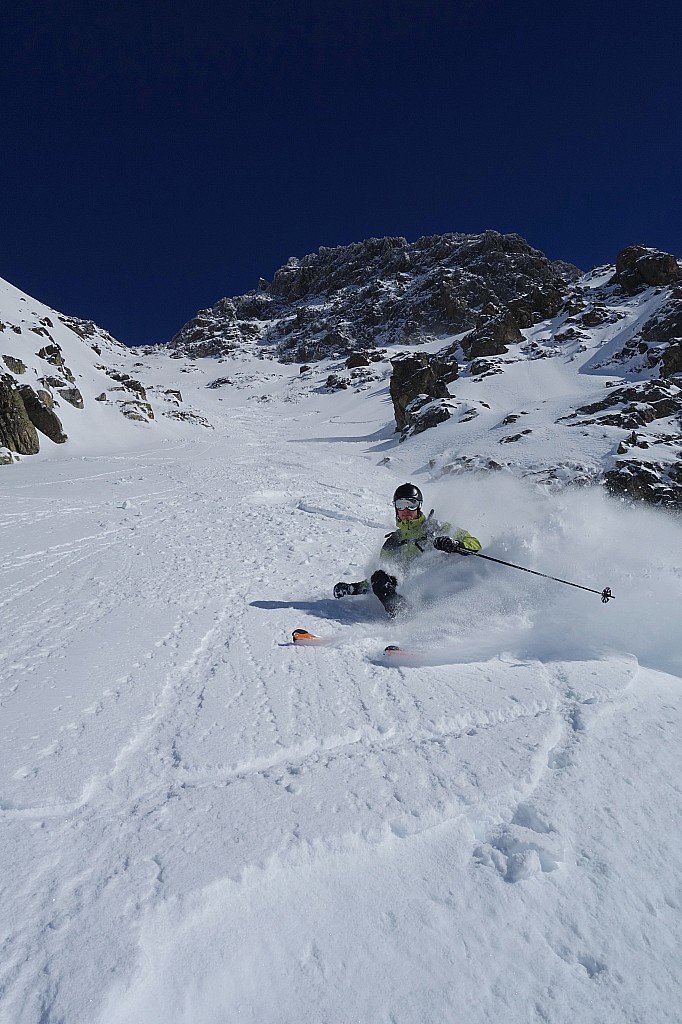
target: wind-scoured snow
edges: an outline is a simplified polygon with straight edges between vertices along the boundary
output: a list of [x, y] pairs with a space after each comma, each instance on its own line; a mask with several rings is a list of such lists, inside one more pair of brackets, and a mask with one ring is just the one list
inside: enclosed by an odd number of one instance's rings
[[[556, 462], [557, 416], [568, 411], [568, 367], [558, 358], [522, 363], [470, 390], [459, 381], [457, 399], [488, 402], [478, 418], [397, 443], [386, 379], [332, 395], [299, 375], [293, 368], [253, 359], [186, 364], [159, 355], [157, 374], [211, 421], [213, 432], [143, 425], [131, 450], [128, 425], [75, 457], [66, 447], [9, 468], [0, 478], [2, 565], [0, 656], [0, 784], [2, 920], [0, 1019], [5, 1024], [220, 1024], [237, 1020], [263, 1024], [396, 1024], [489, 1023], [677, 1024], [680, 1018], [682, 918], [681, 650], [682, 549], [679, 518], [609, 499], [598, 489], [560, 490], [507, 474], [453, 474], [444, 470], [457, 457], [500, 453], [483, 419], [523, 411], [534, 420], [527, 465]], [[403, 623], [389, 623], [373, 595], [333, 601], [332, 584], [371, 573], [385, 533], [392, 529], [391, 493], [405, 479], [419, 484], [436, 515], [479, 536], [487, 554], [600, 591], [609, 585], [615, 600], [477, 558], [428, 553], [403, 585], [414, 611]], [[597, 441], [577, 431], [566, 460], [598, 461]], [[296, 626], [334, 639], [330, 646], [295, 648], [289, 641]], [[414, 662], [389, 663], [381, 654], [389, 642], [414, 652]], [[596, 383], [585, 373], [586, 400]]]

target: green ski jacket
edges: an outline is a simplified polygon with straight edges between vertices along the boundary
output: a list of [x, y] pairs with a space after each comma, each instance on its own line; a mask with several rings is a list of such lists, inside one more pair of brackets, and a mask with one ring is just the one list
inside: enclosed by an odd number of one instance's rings
[[396, 518], [397, 529], [388, 535], [381, 549], [380, 555], [381, 561], [390, 562], [406, 565], [433, 546], [433, 539], [440, 536], [449, 536], [452, 540], [459, 541], [470, 551], [475, 552], [481, 549], [481, 543], [467, 531], [461, 528], [453, 528], [450, 523], [440, 521], [434, 518], [432, 511], [427, 518], [422, 512], [416, 519], [404, 522]]

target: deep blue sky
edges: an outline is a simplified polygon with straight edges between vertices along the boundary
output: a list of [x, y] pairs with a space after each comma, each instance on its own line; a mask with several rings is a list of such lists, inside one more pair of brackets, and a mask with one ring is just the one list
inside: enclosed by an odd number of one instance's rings
[[549, 255], [589, 267], [612, 260], [627, 243], [644, 242], [682, 255], [681, 191], [682, 119], [682, 16], [678, 4], [646, 5], [625, 2], [441, 0], [216, 1], [106, 0], [17, 0], [1, 17], [0, 100], [0, 276], [61, 311], [96, 321], [128, 344], [167, 340], [197, 309], [251, 289], [290, 257], [372, 236], [494, 230], [518, 232]]

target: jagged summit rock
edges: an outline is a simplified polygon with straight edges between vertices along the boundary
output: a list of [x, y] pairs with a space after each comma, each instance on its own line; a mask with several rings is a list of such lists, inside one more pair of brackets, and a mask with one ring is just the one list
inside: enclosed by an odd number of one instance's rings
[[270, 285], [261, 279], [258, 289], [237, 298], [224, 298], [192, 319], [168, 343], [178, 356], [223, 356], [243, 349], [259, 349], [287, 362], [307, 362], [398, 343], [416, 344], [480, 327], [481, 314], [487, 310], [487, 318], [513, 319], [517, 331], [557, 312], [571, 283], [581, 275], [579, 269], [562, 261], [553, 262], [518, 235], [487, 231], [479, 235], [453, 234], [425, 236], [412, 243], [401, 237], [372, 238], [345, 246], [325, 247], [300, 259], [293, 257], [276, 272]]

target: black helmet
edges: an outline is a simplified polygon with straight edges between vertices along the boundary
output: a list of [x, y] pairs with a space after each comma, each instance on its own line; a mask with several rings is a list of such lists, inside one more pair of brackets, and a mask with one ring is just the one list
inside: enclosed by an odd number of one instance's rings
[[407, 500], [416, 500], [421, 507], [423, 500], [422, 493], [418, 487], [411, 483], [405, 483], [396, 489], [393, 496], [393, 503], [400, 499]]

